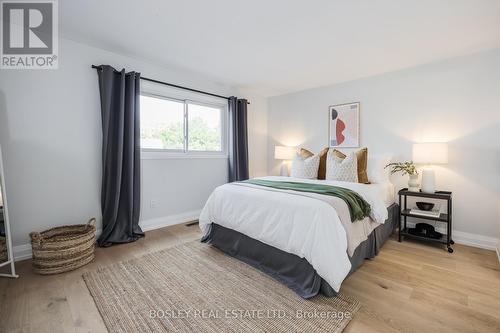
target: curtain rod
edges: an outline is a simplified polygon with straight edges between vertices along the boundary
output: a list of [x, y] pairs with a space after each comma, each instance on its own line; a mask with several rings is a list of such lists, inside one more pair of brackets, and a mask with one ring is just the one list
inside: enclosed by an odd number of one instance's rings
[[[208, 92], [203, 91], [182, 86], [174, 84], [149, 78], [143, 77], [141, 75], [140, 79], [151, 82], [164, 85], [170, 86], [176, 88], [190, 91], [207, 95], [224, 99], [229, 100], [229, 97], [224, 96], [215, 94]], [[92, 65], [91, 68], [102, 70], [101, 66]], [[247, 101], [247, 105], [251, 103]]]

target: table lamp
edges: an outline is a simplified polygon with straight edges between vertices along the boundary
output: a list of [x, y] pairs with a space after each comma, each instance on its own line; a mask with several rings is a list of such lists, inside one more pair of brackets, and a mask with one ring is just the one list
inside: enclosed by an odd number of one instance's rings
[[447, 143], [415, 143], [413, 146], [413, 162], [416, 164], [424, 164], [425, 166], [422, 171], [421, 191], [427, 193], [435, 193], [435, 172], [431, 165], [432, 164], [444, 164], [448, 163], [448, 147]]
[[294, 158], [296, 154], [296, 148], [294, 147], [279, 146], [275, 146], [274, 158], [277, 160], [283, 160], [281, 167], [280, 175], [283, 176], [288, 176], [288, 167], [285, 161], [290, 160]]

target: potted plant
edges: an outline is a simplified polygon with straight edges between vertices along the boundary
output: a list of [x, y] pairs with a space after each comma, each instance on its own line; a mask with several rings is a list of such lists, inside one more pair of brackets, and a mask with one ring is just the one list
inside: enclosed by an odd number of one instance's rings
[[409, 175], [408, 188], [409, 191], [413, 191], [417, 192], [419, 191], [418, 172], [415, 166], [412, 161], [406, 162], [399, 162], [391, 163], [385, 166], [385, 168], [391, 167], [391, 175], [396, 173], [401, 172], [403, 176], [407, 174]]

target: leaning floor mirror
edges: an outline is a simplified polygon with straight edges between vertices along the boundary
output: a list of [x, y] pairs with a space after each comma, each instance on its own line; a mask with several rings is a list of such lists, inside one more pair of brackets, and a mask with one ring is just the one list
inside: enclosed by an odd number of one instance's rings
[[18, 277], [15, 271], [14, 260], [12, 250], [12, 244], [9, 221], [7, 205], [7, 199], [5, 185], [4, 168], [1, 147], [0, 148], [0, 277], [7, 277], [14, 278]]

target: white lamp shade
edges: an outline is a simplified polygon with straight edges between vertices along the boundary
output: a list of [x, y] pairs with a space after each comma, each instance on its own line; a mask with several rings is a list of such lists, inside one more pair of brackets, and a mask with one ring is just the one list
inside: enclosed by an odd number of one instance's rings
[[290, 160], [294, 158], [296, 154], [296, 148], [294, 147], [279, 146], [275, 146], [274, 158], [278, 160]]
[[448, 163], [448, 147], [447, 143], [414, 143], [413, 146], [413, 162], [417, 164], [444, 164]]

